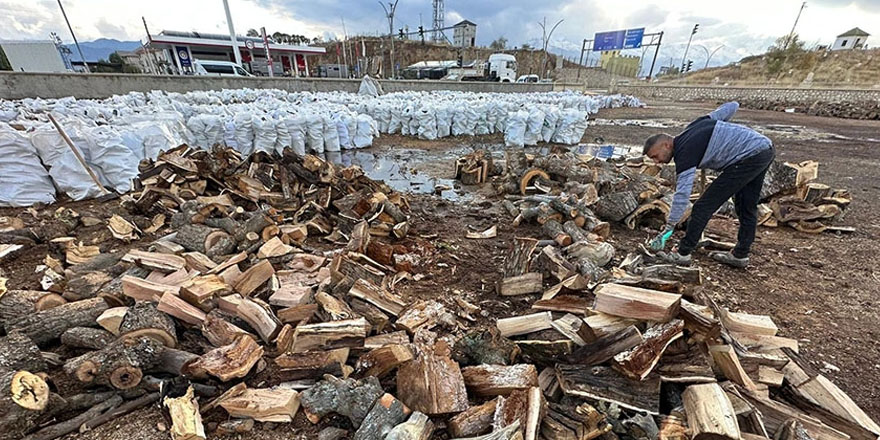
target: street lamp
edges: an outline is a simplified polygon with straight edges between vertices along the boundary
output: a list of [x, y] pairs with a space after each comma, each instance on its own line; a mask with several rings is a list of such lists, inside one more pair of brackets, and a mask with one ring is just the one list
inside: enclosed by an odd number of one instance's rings
[[542, 28], [543, 46], [543, 50], [541, 66], [541, 76], [544, 76], [547, 51], [550, 39], [552, 36], [552, 34], [558, 26], [560, 24], [565, 20], [561, 19], [553, 26], [548, 34], [546, 30], [546, 18], [545, 16], [543, 22], [537, 22]]
[[708, 68], [709, 63], [712, 56], [719, 50], [724, 47], [724, 45], [720, 45], [710, 52], [708, 48], [706, 46], [699, 44], [693, 46], [698, 47], [704, 50], [706, 54], [706, 60], [705, 67], [703, 68]]
[[394, 27], [393, 22], [396, 9], [399, 0], [395, 0], [393, 4], [390, 1], [388, 4], [388, 9], [380, 0], [379, 3], [385, 12], [389, 22], [390, 55], [391, 71], [391, 78], [393, 79], [395, 75], [394, 54]]

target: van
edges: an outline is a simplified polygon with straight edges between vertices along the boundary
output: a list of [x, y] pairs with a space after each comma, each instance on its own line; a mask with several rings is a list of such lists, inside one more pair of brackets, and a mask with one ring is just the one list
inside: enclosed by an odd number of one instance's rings
[[224, 61], [200, 60], [195, 60], [194, 63], [195, 71], [196, 75], [223, 76], [248, 77], [254, 76], [248, 72], [238, 64], [232, 62]]

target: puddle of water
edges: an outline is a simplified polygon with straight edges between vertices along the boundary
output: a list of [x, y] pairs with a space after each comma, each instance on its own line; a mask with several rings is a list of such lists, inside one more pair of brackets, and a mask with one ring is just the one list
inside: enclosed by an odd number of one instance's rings
[[634, 126], [650, 128], [667, 128], [676, 124], [671, 121], [647, 120], [625, 119], [608, 119], [596, 118], [588, 121], [590, 125], [599, 125], [622, 126]]

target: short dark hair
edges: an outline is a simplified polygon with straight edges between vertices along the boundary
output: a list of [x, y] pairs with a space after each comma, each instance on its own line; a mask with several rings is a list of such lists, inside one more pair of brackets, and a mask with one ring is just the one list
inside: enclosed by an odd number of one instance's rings
[[647, 155], [654, 146], [661, 140], [668, 136], [664, 133], [659, 133], [649, 137], [646, 141], [644, 147], [643, 151], [643, 155]]

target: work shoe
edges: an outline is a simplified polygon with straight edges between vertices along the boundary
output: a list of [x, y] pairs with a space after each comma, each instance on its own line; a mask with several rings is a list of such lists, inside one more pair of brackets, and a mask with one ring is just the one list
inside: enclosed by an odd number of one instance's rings
[[692, 258], [691, 255], [680, 255], [677, 251], [665, 252], [657, 252], [657, 256], [663, 260], [669, 263], [680, 266], [690, 266], [692, 262]]
[[741, 258], [736, 257], [730, 252], [716, 251], [710, 253], [709, 256], [716, 261], [728, 265], [732, 267], [743, 269], [747, 267], [749, 263], [749, 257]]

